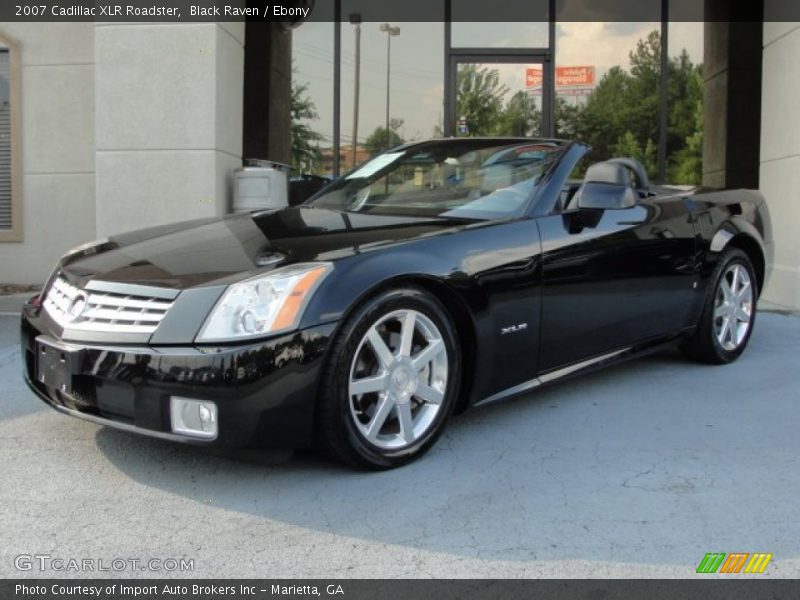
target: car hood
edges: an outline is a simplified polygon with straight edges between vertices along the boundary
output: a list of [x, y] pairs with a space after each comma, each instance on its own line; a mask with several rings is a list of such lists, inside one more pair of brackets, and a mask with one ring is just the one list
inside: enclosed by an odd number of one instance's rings
[[66, 258], [61, 271], [76, 284], [83, 286], [91, 280], [138, 284], [176, 289], [229, 283], [262, 271], [293, 263], [311, 261], [335, 261], [388, 246], [434, 235], [439, 235], [465, 226], [468, 221], [422, 217], [373, 215], [304, 207], [293, 207], [274, 211], [244, 214], [175, 224], [123, 234], [111, 238], [94, 252]]

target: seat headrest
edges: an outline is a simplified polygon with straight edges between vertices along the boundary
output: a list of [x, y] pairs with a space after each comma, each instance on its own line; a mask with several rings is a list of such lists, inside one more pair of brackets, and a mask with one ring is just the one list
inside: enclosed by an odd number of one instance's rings
[[584, 183], [591, 182], [607, 183], [627, 186], [631, 186], [631, 177], [628, 168], [622, 164], [611, 162], [599, 162], [590, 166], [586, 172], [583, 181]]

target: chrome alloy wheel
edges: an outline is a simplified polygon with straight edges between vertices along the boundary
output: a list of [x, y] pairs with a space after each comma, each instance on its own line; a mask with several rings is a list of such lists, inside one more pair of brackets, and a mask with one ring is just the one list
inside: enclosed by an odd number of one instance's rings
[[442, 334], [431, 319], [417, 310], [406, 309], [390, 312], [382, 317], [368, 329], [357, 347], [351, 367], [349, 381], [349, 406], [356, 427], [369, 442], [382, 449], [401, 449], [421, 438], [431, 427], [442, 406], [445, 396], [449, 368], [447, 350]]
[[754, 291], [748, 271], [741, 264], [735, 263], [728, 267], [719, 282], [715, 301], [714, 314], [714, 331], [717, 341], [724, 350], [729, 351], [736, 350], [745, 339], [751, 324], [754, 305]]

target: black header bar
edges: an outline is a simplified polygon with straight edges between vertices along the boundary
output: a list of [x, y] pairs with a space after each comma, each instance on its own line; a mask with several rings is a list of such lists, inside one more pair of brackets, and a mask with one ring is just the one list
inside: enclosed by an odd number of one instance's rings
[[[181, 0], [88, 1], [84, 0], [4, 0], [0, 5], [0, 21], [52, 22], [63, 21], [136, 22], [204, 22], [252, 20], [284, 22], [290, 27], [307, 20], [328, 22], [337, 21], [335, 0], [284, 0], [278, 3], [258, 0], [197, 0], [193, 2]], [[446, 3], [450, 1], [450, 19], [454, 22], [548, 22], [550, 18], [550, 0], [381, 0], [341, 0], [341, 20], [346, 22], [351, 14], [359, 14], [363, 22], [440, 22], [445, 19]], [[795, 0], [771, 0], [765, 4], [762, 0], [740, 2], [719, 0], [669, 0], [670, 21], [800, 21], [800, 3]], [[555, 21], [658, 22], [661, 18], [661, 0], [555, 0]]]

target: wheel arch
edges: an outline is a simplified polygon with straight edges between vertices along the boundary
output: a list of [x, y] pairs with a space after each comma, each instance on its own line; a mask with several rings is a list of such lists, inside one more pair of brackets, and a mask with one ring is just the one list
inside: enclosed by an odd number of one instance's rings
[[711, 251], [720, 253], [729, 248], [737, 248], [744, 252], [750, 260], [756, 272], [758, 296], [760, 296], [764, 286], [766, 277], [766, 259], [764, 251], [761, 244], [753, 233], [746, 231], [742, 231], [741, 228], [732, 226], [719, 229], [712, 239], [711, 244]]
[[[461, 348], [461, 379], [455, 412], [460, 413], [468, 407], [473, 386], [476, 363], [476, 352], [467, 352], [471, 348], [476, 348], [477, 340], [476, 325], [471, 312], [465, 300], [451, 286], [434, 276], [418, 273], [409, 273], [388, 278], [377, 283], [363, 292], [350, 306], [342, 316], [340, 323], [344, 323], [366, 302], [378, 295], [390, 290], [405, 286], [416, 287], [431, 294], [444, 305], [454, 327], [454, 332]], [[334, 335], [338, 335], [339, 327]]]
[[744, 233], [736, 234], [728, 243], [726, 247], [737, 248], [743, 251], [749, 258], [756, 272], [757, 284], [757, 297], [760, 297], [764, 286], [766, 267], [764, 253], [760, 245], [754, 238], [749, 235]]

